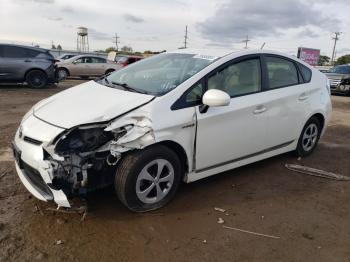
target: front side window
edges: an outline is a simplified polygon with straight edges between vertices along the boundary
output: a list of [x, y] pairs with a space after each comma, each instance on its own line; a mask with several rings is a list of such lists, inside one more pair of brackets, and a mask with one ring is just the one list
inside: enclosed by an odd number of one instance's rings
[[140, 61], [113, 73], [106, 78], [109, 83], [116, 84], [116, 87], [121, 85], [128, 86], [145, 93], [156, 95], [163, 95], [174, 89], [189, 78], [197, 73], [216, 60], [216, 57], [206, 56], [191, 54], [165, 53], [167, 54], [160, 54]]
[[296, 69], [294, 63], [288, 60], [282, 58], [274, 57], [266, 57], [266, 62], [268, 71], [269, 87], [271, 89], [299, 84], [297, 67]]
[[218, 89], [227, 92], [231, 97], [243, 95], [253, 93], [260, 91], [261, 87], [261, 76], [260, 59], [256, 58], [236, 63], [228, 66], [220, 70], [213, 75], [208, 79], [208, 89]]
[[84, 58], [80, 58], [74, 61], [76, 63], [84, 63], [85, 61], [85, 59]]

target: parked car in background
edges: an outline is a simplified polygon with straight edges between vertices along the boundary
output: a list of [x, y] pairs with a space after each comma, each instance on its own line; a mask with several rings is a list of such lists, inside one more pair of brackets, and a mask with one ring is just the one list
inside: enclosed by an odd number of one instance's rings
[[132, 64], [144, 58], [140, 56], [128, 55], [117, 55], [115, 59], [115, 62], [123, 67], [127, 66], [128, 65]]
[[59, 62], [65, 60], [69, 59], [78, 55], [74, 54], [62, 54], [62, 55], [56, 58]]
[[345, 64], [347, 65], [339, 65], [334, 67], [329, 70], [326, 74], [330, 82], [331, 92], [334, 93], [339, 93], [343, 94], [350, 95], [350, 84], [348, 84], [350, 81], [350, 64]]
[[264, 50], [235, 52], [228, 50], [198, 50], [185, 49], [156, 55], [133, 64], [111, 74], [66, 90], [39, 102], [25, 115], [15, 136], [13, 145], [17, 172], [24, 185], [38, 199], [55, 202], [61, 207], [71, 207], [70, 196], [86, 196], [86, 192], [113, 184], [120, 201], [131, 210], [141, 212], [157, 209], [168, 203], [174, 196], [181, 182], [191, 182], [293, 150], [299, 156], [309, 156], [316, 147], [320, 137], [325, 133], [332, 109], [330, 96], [329, 83], [325, 75], [295, 57], [276, 52]]
[[55, 58], [50, 54], [48, 50], [35, 47], [7, 44], [0, 44], [0, 82], [13, 83], [21, 83], [26, 82], [31, 88], [42, 88], [49, 84], [57, 81], [56, 74]]
[[57, 68], [58, 66], [57, 72], [59, 79], [64, 79], [69, 76], [77, 76], [83, 78], [94, 77], [104, 75], [120, 69], [122, 66], [117, 64], [113, 62], [107, 61], [107, 59], [102, 57], [90, 55], [78, 55], [66, 60], [57, 63]]
[[117, 52], [113, 51], [112, 51], [108, 53], [107, 60], [110, 61], [115, 62], [121, 66], [124, 67], [128, 65], [132, 64], [145, 58], [142, 56], [130, 55], [118, 54]]

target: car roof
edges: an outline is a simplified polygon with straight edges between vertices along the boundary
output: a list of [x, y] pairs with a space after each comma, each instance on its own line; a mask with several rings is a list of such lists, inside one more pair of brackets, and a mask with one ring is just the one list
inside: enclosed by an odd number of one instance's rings
[[0, 43], [0, 46], [11, 46], [16, 47], [29, 49], [41, 52], [47, 52], [50, 50], [38, 47], [30, 46], [29, 46], [14, 44]]
[[232, 54], [235, 54], [237, 57], [246, 55], [261, 54], [271, 54], [278, 55], [289, 58], [295, 60], [299, 60], [297, 61], [309, 67], [311, 67], [309, 65], [300, 60], [295, 56], [293, 56], [280, 52], [271, 50], [251, 49], [243, 49], [239, 50], [227, 49], [193, 49], [190, 48], [186, 49], [180, 49], [168, 52], [167, 53], [191, 54], [198, 55], [211, 56], [219, 58]]

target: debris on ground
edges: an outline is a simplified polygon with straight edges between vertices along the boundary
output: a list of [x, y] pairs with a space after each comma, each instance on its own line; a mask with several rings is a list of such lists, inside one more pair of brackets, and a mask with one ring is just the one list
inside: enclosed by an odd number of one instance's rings
[[219, 224], [223, 224], [225, 221], [220, 217], [219, 216], [217, 223]]
[[293, 171], [309, 175], [324, 178], [331, 179], [339, 181], [350, 181], [350, 177], [337, 174], [330, 172], [325, 171], [318, 169], [313, 168], [299, 165], [293, 164], [285, 164], [285, 167], [290, 170]]
[[302, 236], [307, 239], [309, 240], [313, 240], [314, 238], [312, 235], [307, 233], [303, 233]]
[[207, 243], [207, 240], [204, 239], [202, 242], [205, 244]]
[[224, 228], [237, 231], [241, 232], [255, 235], [264, 237], [276, 239], [280, 239], [280, 237], [276, 236], [270, 235], [254, 232], [241, 229], [232, 227], [226, 226], [223, 225], [223, 229]]
[[214, 206], [214, 210], [220, 212], [224, 213], [225, 211], [226, 213], [226, 210], [221, 208], [215, 207]]
[[10, 168], [7, 168], [6, 170], [1, 173], [3, 174], [0, 174], [0, 180], [4, 177], [9, 173]]
[[298, 161], [302, 161], [300, 160], [303, 158], [299, 157], [297, 159]]
[[35, 205], [34, 212], [37, 213], [38, 211], [41, 215], [45, 215], [44, 214], [40, 207], [36, 204]]
[[63, 243], [63, 241], [61, 240], [57, 240], [55, 244], [58, 245], [62, 245]]
[[47, 211], [51, 211], [60, 213], [73, 214], [82, 214], [81, 221], [84, 221], [87, 215], [88, 210], [87, 206], [79, 206], [81, 207], [64, 208], [46, 208]]

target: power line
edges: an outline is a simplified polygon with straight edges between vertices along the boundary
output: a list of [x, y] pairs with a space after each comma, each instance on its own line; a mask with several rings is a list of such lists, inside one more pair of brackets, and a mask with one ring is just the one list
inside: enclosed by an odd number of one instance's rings
[[118, 45], [120, 42], [118, 39], [120, 38], [117, 33], [115, 33], [115, 37], [113, 37], [113, 43], [114, 43], [116, 47], [116, 51], [118, 52]]
[[245, 43], [245, 49], [248, 49], [248, 42], [250, 42], [251, 41], [248, 36], [249, 35], [247, 35], [245, 40], [242, 40], [243, 43]]
[[334, 32], [335, 36], [331, 38], [333, 39], [331, 40], [334, 40], [334, 44], [333, 48], [332, 57], [331, 61], [334, 66], [335, 60], [335, 54], [336, 48], [336, 44], [339, 39], [339, 35], [341, 35], [341, 32]]
[[188, 27], [187, 24], [185, 29], [184, 44], [184, 48], [187, 48], [188, 40], [187, 42], [188, 38]]

